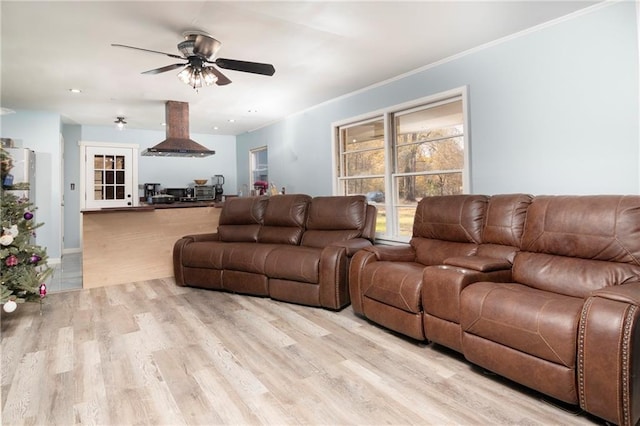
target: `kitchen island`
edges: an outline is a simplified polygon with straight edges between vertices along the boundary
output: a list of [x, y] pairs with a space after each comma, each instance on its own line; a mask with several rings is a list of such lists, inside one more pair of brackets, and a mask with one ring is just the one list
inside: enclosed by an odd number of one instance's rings
[[169, 277], [173, 276], [173, 266], [172, 251], [174, 243], [184, 235], [192, 234], [216, 232], [222, 203], [204, 202], [185, 202], [181, 203], [150, 205], [142, 205], [137, 207], [107, 208], [83, 211], [83, 224], [82, 228], [83, 244], [82, 256], [83, 288], [92, 288]]

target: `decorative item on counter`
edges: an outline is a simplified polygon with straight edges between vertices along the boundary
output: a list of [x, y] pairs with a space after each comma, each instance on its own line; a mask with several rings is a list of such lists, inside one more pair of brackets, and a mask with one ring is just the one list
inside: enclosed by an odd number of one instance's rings
[[275, 183], [272, 182], [270, 185], [269, 191], [269, 195], [278, 195], [278, 192]]
[[205, 185], [207, 183], [208, 179], [194, 179], [195, 184], [198, 185]]
[[268, 182], [264, 181], [258, 181], [254, 182], [254, 187], [255, 195], [265, 195], [268, 189]]

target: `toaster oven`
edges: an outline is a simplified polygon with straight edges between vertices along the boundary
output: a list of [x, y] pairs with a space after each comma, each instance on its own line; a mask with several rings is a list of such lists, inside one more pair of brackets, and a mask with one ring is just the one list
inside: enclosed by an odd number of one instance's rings
[[211, 185], [196, 185], [194, 188], [194, 197], [199, 201], [215, 200], [215, 187]]

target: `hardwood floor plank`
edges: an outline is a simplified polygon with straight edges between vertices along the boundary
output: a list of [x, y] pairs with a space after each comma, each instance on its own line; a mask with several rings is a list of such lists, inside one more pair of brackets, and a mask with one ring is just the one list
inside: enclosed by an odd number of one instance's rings
[[45, 351], [34, 352], [26, 353], [17, 367], [12, 384], [8, 391], [7, 399], [3, 407], [2, 419], [4, 424], [21, 424], [27, 418], [36, 416], [40, 407], [41, 401], [48, 396], [42, 393], [40, 374], [44, 374], [46, 355]]
[[23, 305], [12, 315], [2, 314], [2, 425], [85, 425], [161, 425], [300, 425], [454, 424], [591, 425], [601, 423], [589, 415], [575, 416], [540, 400], [539, 394], [474, 367], [455, 351], [405, 338], [356, 316], [350, 307], [338, 312], [274, 301], [270, 299], [176, 286], [172, 278], [49, 294], [41, 312], [37, 304]]

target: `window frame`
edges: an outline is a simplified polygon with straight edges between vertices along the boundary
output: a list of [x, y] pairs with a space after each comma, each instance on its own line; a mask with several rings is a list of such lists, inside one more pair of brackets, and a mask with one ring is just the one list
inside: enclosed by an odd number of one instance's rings
[[[385, 165], [384, 178], [385, 199], [383, 204], [387, 214], [386, 233], [376, 233], [376, 241], [392, 243], [407, 243], [411, 237], [407, 236], [393, 235], [398, 227], [398, 218], [394, 209], [399, 206], [394, 180], [401, 176], [439, 174], [444, 171], [395, 173], [396, 152], [397, 148], [396, 141], [395, 117], [405, 115], [422, 109], [436, 107], [450, 102], [461, 101], [462, 105], [463, 139], [463, 167], [459, 170], [462, 174], [462, 193], [471, 193], [471, 176], [470, 154], [471, 150], [468, 105], [468, 85], [387, 107], [335, 122], [331, 124], [332, 133], [333, 159], [332, 163], [333, 191], [334, 195], [345, 195], [343, 181], [351, 177], [341, 175], [341, 171], [343, 159], [340, 133], [343, 129], [382, 119], [384, 124], [384, 143]], [[358, 176], [358, 178], [369, 177], [366, 175]], [[450, 169], [443, 172], [451, 172]]]
[[258, 153], [264, 151], [267, 155], [267, 162], [265, 165], [266, 169], [267, 183], [269, 178], [268, 150], [268, 146], [264, 146], [256, 147], [249, 150], [249, 183], [250, 181], [249, 188], [250, 190], [253, 189], [255, 181], [254, 174], [258, 169], [258, 166], [261, 165], [260, 163], [256, 164], [257, 162]]

